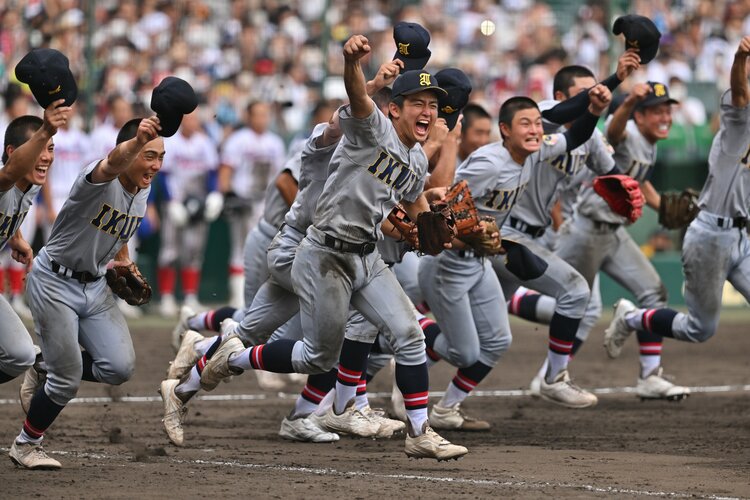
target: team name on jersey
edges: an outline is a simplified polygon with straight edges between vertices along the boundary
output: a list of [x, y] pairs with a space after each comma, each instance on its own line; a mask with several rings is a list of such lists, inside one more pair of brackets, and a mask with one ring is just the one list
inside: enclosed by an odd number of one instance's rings
[[525, 189], [525, 185], [509, 190], [493, 190], [490, 194], [490, 196], [485, 205], [493, 210], [502, 211], [510, 210], [516, 203], [516, 201], [519, 196]]
[[28, 211], [21, 213], [12, 215], [8, 215], [0, 213], [0, 239], [5, 240], [11, 237], [20, 226], [27, 215]]
[[651, 168], [651, 164], [637, 160], [632, 160], [626, 170], [626, 174], [634, 179], [641, 181], [646, 177], [648, 173]]
[[550, 161], [550, 165], [567, 176], [576, 174], [589, 156], [585, 154], [572, 154], [572, 152], [568, 152], [560, 155]]
[[378, 157], [367, 169], [372, 175], [385, 184], [392, 187], [397, 190], [401, 190], [405, 186], [410, 186], [416, 179], [416, 174], [410, 170], [408, 165], [403, 164], [385, 152], [381, 152]]
[[91, 220], [91, 224], [99, 230], [123, 240], [129, 240], [141, 224], [143, 217], [131, 216], [116, 209], [106, 203], [103, 204], [95, 218]]

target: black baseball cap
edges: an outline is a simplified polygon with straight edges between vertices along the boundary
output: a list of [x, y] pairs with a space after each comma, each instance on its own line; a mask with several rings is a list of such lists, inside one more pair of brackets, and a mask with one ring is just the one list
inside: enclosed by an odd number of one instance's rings
[[179, 128], [183, 115], [190, 113], [197, 107], [198, 103], [197, 97], [193, 89], [189, 83], [179, 78], [172, 76], [168, 76], [161, 81], [157, 87], [153, 89], [150, 106], [152, 110], [156, 112], [160, 122], [161, 128], [160, 135], [164, 137], [169, 137], [175, 134]]
[[441, 88], [445, 90], [446, 94], [439, 94], [438, 99], [438, 117], [446, 120], [449, 130], [452, 130], [456, 124], [461, 111], [468, 102], [472, 87], [470, 80], [464, 72], [456, 68], [446, 68], [436, 73], [435, 76]]
[[392, 90], [391, 101], [400, 96], [406, 96], [428, 90], [435, 90], [438, 96], [447, 94], [446, 90], [439, 86], [438, 80], [436, 76], [424, 70], [411, 70], [405, 72], [396, 78], [393, 84]]
[[633, 48], [638, 50], [642, 65], [649, 62], [656, 56], [659, 46], [659, 42], [661, 34], [653, 21], [646, 17], [638, 15], [627, 15], [617, 18], [614, 23], [612, 30], [615, 35], [624, 34], [625, 38], [625, 49]]
[[39, 105], [46, 109], [53, 102], [59, 99], [65, 99], [64, 106], [70, 106], [76, 101], [78, 91], [75, 79], [69, 67], [69, 61], [67, 57], [55, 49], [42, 48], [33, 50], [24, 56], [15, 68], [16, 78], [20, 81], [27, 84]]
[[428, 31], [423, 27], [417, 23], [401, 22], [394, 26], [393, 33], [394, 40], [397, 48], [394, 58], [403, 61], [404, 67], [401, 71], [402, 74], [407, 71], [414, 70], [420, 70], [425, 66], [431, 56], [431, 52], [428, 47], [430, 42], [430, 36]]
[[680, 102], [670, 97], [668, 89], [666, 85], [661, 83], [648, 81], [647, 83], [651, 88], [650, 92], [645, 97], [637, 106], [636, 110], [650, 107], [665, 103], [670, 104], [678, 104]]

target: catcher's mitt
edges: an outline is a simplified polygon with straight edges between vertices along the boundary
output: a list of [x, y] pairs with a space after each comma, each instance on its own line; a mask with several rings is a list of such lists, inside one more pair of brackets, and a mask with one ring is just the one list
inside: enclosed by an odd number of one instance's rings
[[402, 236], [402, 240], [407, 242], [412, 248], [419, 248], [419, 241], [417, 227], [400, 205], [396, 205], [389, 214], [387, 218], [399, 232]]
[[462, 180], [455, 184], [447, 191], [445, 196], [441, 201], [447, 204], [454, 216], [457, 236], [472, 235], [477, 233], [476, 228], [479, 222], [478, 213], [466, 180]]
[[[489, 255], [496, 255], [504, 252], [500, 236], [500, 231], [494, 217], [490, 216], [483, 216], [480, 220], [482, 224], [478, 225], [478, 229], [470, 233], [458, 237], [472, 248], [476, 254], [484, 256]], [[491, 236], [496, 233], [498, 236]]]
[[430, 211], [421, 212], [418, 217], [417, 224], [419, 248], [422, 253], [430, 255], [438, 255], [444, 248], [445, 243], [449, 243], [455, 235], [455, 222], [452, 214], [447, 204], [439, 202], [430, 205]]
[[593, 182], [593, 188], [608, 204], [611, 209], [617, 214], [627, 218], [631, 223], [636, 221], [642, 214], [643, 198], [638, 181], [626, 175], [607, 175], [596, 177]]
[[687, 226], [696, 216], [700, 210], [697, 204], [699, 193], [691, 188], [687, 188], [680, 193], [674, 192], [669, 192], [661, 194], [659, 210], [659, 223], [664, 227], [668, 229], [679, 229]]
[[152, 295], [152, 289], [135, 264], [132, 262], [127, 265], [121, 265], [115, 266], [107, 270], [105, 276], [108, 284], [114, 294], [126, 301], [129, 305], [138, 306], [148, 303]]

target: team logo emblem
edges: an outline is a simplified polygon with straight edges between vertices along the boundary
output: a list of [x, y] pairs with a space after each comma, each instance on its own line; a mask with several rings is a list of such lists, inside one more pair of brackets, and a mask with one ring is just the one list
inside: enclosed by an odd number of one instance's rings
[[543, 137], [543, 142], [548, 146], [554, 146], [557, 142], [558, 141], [557, 134], [547, 135], [545, 134]]
[[420, 73], [419, 78], [420, 76], [419, 85], [422, 86], [431, 86], [431, 79], [430, 81], [431, 75], [428, 73]]
[[61, 85], [58, 85], [57, 88], [54, 89], [50, 91], [48, 91], [48, 95], [51, 95], [57, 93], [61, 91]]
[[664, 85], [659, 83], [655, 84], [654, 85], [654, 92], [655, 96], [660, 97], [666, 95], [666, 89]]
[[399, 54], [407, 56], [409, 55], [409, 48], [410, 44], [408, 43], [398, 43], [398, 50]]
[[639, 41], [637, 40], [626, 40], [627, 47], [629, 48], [638, 49], [639, 51]]
[[444, 106], [446, 107], [441, 108], [441, 111], [447, 114], [452, 114], [459, 110], [454, 108], [449, 105]]

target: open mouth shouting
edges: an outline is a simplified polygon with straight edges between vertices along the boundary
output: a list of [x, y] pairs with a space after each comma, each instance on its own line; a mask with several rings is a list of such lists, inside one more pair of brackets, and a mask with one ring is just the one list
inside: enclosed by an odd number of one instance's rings
[[429, 120], [422, 119], [417, 121], [415, 129], [417, 137], [421, 140], [426, 138], [428, 134], [430, 124]]

